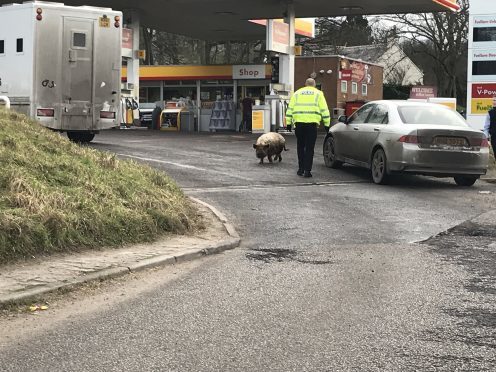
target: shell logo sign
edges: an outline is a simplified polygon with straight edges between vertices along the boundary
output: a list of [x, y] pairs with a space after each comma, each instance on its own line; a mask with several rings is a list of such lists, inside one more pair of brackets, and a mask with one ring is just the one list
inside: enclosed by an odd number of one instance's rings
[[461, 7], [457, 4], [457, 0], [433, 0], [433, 2], [434, 2], [441, 5], [454, 11], [458, 11], [460, 8]]
[[[297, 18], [295, 21], [295, 33], [302, 36], [311, 37], [311, 38], [315, 37], [315, 18]], [[267, 20], [250, 20], [250, 22], [265, 26], [267, 26]], [[284, 23], [283, 19], [276, 19], [275, 22], [278, 23]]]

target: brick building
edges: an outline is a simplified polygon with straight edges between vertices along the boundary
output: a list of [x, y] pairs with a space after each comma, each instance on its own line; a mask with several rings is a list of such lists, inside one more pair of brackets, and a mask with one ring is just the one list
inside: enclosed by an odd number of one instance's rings
[[338, 109], [343, 109], [350, 108], [355, 101], [369, 101], [383, 99], [383, 67], [377, 64], [339, 56], [303, 56], [296, 58], [295, 69], [295, 90], [303, 86], [307, 78], [312, 77], [316, 80], [318, 88], [324, 92], [331, 113], [335, 118], [339, 113]]

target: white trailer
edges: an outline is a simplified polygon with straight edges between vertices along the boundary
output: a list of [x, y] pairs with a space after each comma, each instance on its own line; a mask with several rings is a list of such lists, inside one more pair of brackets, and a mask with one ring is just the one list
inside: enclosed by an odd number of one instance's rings
[[20, 4], [9, 4], [0, 7], [0, 96], [7, 96], [10, 100], [11, 108], [35, 118], [41, 125], [57, 131], [66, 132], [71, 140], [88, 143], [101, 130], [119, 126], [120, 122], [118, 111], [120, 103], [121, 73], [122, 13], [108, 8], [90, 7], [86, 6], [76, 7], [66, 6], [60, 3], [34, 1]]

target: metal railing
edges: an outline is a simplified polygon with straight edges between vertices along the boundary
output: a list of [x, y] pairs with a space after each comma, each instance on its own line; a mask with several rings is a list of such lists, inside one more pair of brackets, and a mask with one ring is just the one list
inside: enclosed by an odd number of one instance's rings
[[3, 103], [4, 101], [4, 105], [6, 109], [10, 109], [10, 99], [6, 96], [0, 96], [0, 106], [2, 101]]

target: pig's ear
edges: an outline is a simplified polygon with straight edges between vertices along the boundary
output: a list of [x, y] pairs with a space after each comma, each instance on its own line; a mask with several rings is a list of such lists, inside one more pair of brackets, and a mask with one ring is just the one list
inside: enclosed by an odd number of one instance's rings
[[255, 144], [253, 144], [253, 148], [256, 149], [257, 149], [257, 145]]

